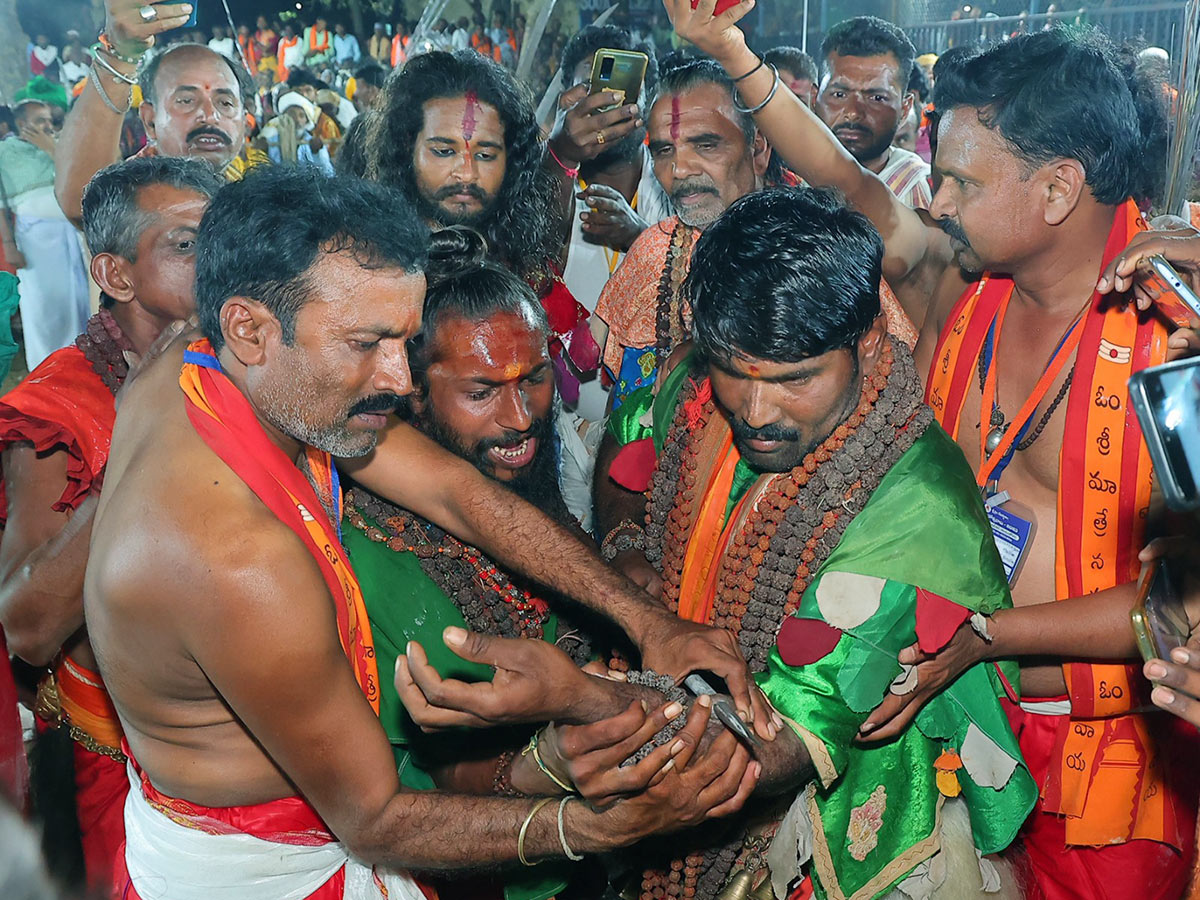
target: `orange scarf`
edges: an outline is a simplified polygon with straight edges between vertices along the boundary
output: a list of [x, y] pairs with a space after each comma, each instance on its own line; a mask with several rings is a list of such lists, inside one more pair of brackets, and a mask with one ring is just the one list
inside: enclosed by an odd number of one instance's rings
[[317, 30], [314, 25], [309, 31], [308, 37], [309, 49], [309, 53], [324, 52], [330, 50], [330, 35], [327, 29], [321, 33], [323, 39], [319, 44], [317, 41]]
[[[282, 450], [267, 437], [247, 400], [222, 371], [210, 344], [206, 339], [189, 344], [179, 378], [190, 421], [200, 437], [303, 542], [319, 566], [334, 603], [340, 640], [362, 691], [378, 716], [379, 710], [378, 676], [373, 641], [361, 588], [342, 548], [337, 528], [327, 515], [314, 487]], [[337, 473], [329, 453], [306, 447], [306, 461], [329, 506], [339, 512], [342, 503]]]
[[[1129, 400], [1127, 384], [1130, 374], [1165, 360], [1169, 323], [1153, 316], [1144, 317], [1096, 293], [1066, 343], [1078, 345], [1074, 374], [1066, 409], [1066, 427], [1060, 459], [1056, 535], [1056, 599], [1080, 596], [1121, 585], [1138, 578], [1152, 481], [1150, 458]], [[1138, 665], [1066, 663], [1062, 666], [1073, 705], [1070, 727], [1061, 735], [1043, 792], [1043, 809], [1067, 816], [1066, 831], [1068, 844], [1101, 845], [1143, 837], [1180, 846], [1183, 841], [1160, 767], [1150, 760], [1153, 743], [1142, 716], [1127, 715], [1137, 707], [1145, 684]], [[988, 330], [1002, 317], [1013, 290], [1012, 279], [986, 274], [962, 295], [942, 330], [927, 381], [926, 400], [945, 429], [955, 438]], [[1147, 225], [1130, 199], [1118, 207], [1103, 255], [1102, 269]], [[1015, 424], [993, 458], [1000, 456], [1018, 436]], [[982, 488], [992, 467], [981, 459], [979, 482]], [[1167, 308], [1164, 314], [1178, 320], [1183, 310]]]

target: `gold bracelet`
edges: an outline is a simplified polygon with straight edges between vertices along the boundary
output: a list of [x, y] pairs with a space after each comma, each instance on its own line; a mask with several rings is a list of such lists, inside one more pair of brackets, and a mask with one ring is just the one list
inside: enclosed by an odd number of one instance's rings
[[577, 793], [574, 785], [566, 782], [551, 771], [542, 759], [539, 750], [539, 737], [540, 731], [535, 731], [528, 745], [522, 751], [522, 755], [531, 755], [538, 769], [547, 777], [560, 788], [569, 794]]
[[525, 841], [528, 829], [533, 819], [540, 810], [548, 804], [552, 802], [556, 798], [548, 797], [540, 800], [535, 804], [519, 829], [518, 838], [518, 859], [525, 866], [530, 867], [536, 864], [526, 859], [524, 848]]

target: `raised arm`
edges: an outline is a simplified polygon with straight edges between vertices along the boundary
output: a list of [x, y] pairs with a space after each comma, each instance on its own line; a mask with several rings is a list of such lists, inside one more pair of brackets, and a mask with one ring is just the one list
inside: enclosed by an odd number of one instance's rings
[[383, 434], [375, 452], [361, 459], [340, 461], [340, 467], [365, 487], [432, 521], [500, 563], [618, 623], [637, 645], [647, 666], [679, 678], [694, 670], [710, 670], [725, 679], [737, 703], [753, 720], [762, 711], [761, 698], [750, 686], [743, 657], [731, 633], [682, 621], [620, 574], [604, 564], [593, 547], [581, 542], [571, 531], [406, 424], [397, 422]]
[[757, 126], [789, 167], [812, 186], [831, 186], [842, 192], [849, 202], [869, 218], [882, 235], [885, 245], [884, 275], [893, 286], [911, 273], [927, 255], [928, 227], [922, 218], [902, 203], [878, 177], [860, 165], [812, 111], [796, 97], [746, 45], [745, 36], [736, 23], [754, 7], [754, 0], [746, 0], [713, 18], [715, 0], [701, 0], [694, 10], [689, 0], [663, 0], [676, 33], [713, 57], [736, 82], [743, 104], [755, 109], [774, 91], [774, 96], [754, 116]]
[[[99, 170], [120, 160], [120, 135], [125, 112], [129, 107], [130, 85], [116, 78], [99, 60], [91, 64], [96, 77], [89, 76], [85, 87], [66, 118], [55, 154], [55, 195], [65, 215], [78, 225], [82, 216], [81, 205], [84, 187]], [[105, 0], [106, 32], [118, 54], [129, 59], [139, 59], [152, 44], [156, 35], [185, 24], [192, 10], [191, 4], [168, 3], [163, 0]], [[129, 78], [135, 76], [137, 67], [105, 52], [102, 61]], [[148, 23], [143, 21], [138, 10], [148, 5], [156, 10], [159, 17]], [[104, 96], [98, 93], [97, 78]]]

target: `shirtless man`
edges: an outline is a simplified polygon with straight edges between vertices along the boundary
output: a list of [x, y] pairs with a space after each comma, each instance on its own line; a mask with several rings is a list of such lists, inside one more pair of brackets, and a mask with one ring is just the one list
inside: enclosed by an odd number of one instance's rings
[[[388, 413], [411, 388], [405, 347], [420, 325], [426, 232], [404, 202], [382, 187], [300, 172], [270, 171], [223, 190], [201, 224], [196, 284], [197, 310], [206, 339], [164, 355], [126, 392], [97, 518], [85, 585], [85, 610], [96, 654], [124, 726], [134, 784], [125, 808], [129, 843], [118, 863], [116, 885], [122, 897], [152, 896], [164, 881], [200, 892], [236, 885], [226, 896], [339, 896], [371, 878], [371, 866], [449, 870], [605, 850], [737, 808], [752, 788], [759, 770], [736, 741], [719, 739], [693, 761], [685, 748], [658, 785], [599, 812], [560, 801], [558, 822], [542, 801], [401, 792], [390, 747], [376, 717], [379, 681], [360, 591], [336, 535], [338, 491], [329, 453], [352, 459], [355, 479], [545, 583], [633, 625], [635, 641], [678, 646], [665, 611], [659, 612], [564, 531], [475, 470], [405, 426], [393, 426], [372, 454]], [[537, 712], [569, 721], [614, 715], [629, 704], [606, 704], [568, 662], [569, 671], [539, 671], [544, 688]], [[421, 897], [409, 875], [379, 869], [393, 897]], [[700, 713], [686, 727], [693, 748], [708, 716]]]
[[[919, 663], [917, 691], [888, 700], [863, 726], [862, 734], [878, 740], [895, 735], [929, 697], [971, 661], [1023, 656], [1022, 689], [1027, 698], [1060, 698], [1024, 705], [1027, 715], [1019, 729], [1023, 752], [1043, 786], [1043, 800], [1027, 824], [1025, 845], [1041, 888], [1049, 898], [1120, 896], [1132, 879], [1163, 898], [1180, 894], [1193, 841], [1189, 788], [1173, 781], [1169, 767], [1154, 764], [1168, 746], [1149, 737], [1145, 717], [1129, 714], [1141, 703], [1137, 669], [1123, 664], [1076, 664], [1074, 658], [1125, 660], [1137, 654], [1128, 620], [1149, 505], [1149, 468], [1135, 423], [1126, 432], [1127, 378], [1132, 370], [1165, 358], [1166, 326], [1138, 322], [1133, 311], [1097, 296], [1097, 280], [1105, 267], [1143, 224], [1131, 199], [1154, 195], [1145, 158], [1155, 145], [1138, 127], [1144, 91], [1122, 74], [1111, 48], [1101, 38], [1051, 31], [1018, 37], [965, 62], [938, 80], [939, 135], [937, 161], [943, 180], [928, 214], [907, 209], [846, 151], [806, 107], [761, 69], [738, 83], [744, 104], [763, 107], [754, 118], [776, 151], [810, 184], [837, 186], [877, 226], [885, 241], [884, 273], [914, 321], [924, 326], [916, 355], [931, 407], [962, 447], [982, 487], [1004, 475], [1001, 487], [1024, 506], [1003, 511], [1037, 522], [1020, 571], [1010, 573], [1015, 609], [992, 616], [990, 644], [963, 628], [947, 650], [930, 661], [912, 651], [902, 662]], [[735, 22], [752, 6], [748, 1], [714, 19], [709, 1], [693, 11], [682, 0], [666, 0], [677, 32], [714, 56], [735, 77], [758, 65]], [[974, 391], [978, 358], [991, 406]]]
[[[91, 271], [102, 292], [102, 308], [76, 343], [53, 354], [24, 381], [0, 399], [0, 462], [5, 480], [0, 496], [0, 520], [4, 527], [0, 550], [0, 619], [13, 654], [48, 671], [38, 688], [39, 731], [57, 727], [69, 732], [74, 762], [75, 807], [88, 879], [94, 887], [106, 883], [115, 853], [123, 838], [122, 807], [127, 788], [119, 722], [101, 680], [84, 625], [82, 589], [89, 540], [114, 421], [114, 395], [123, 382], [131, 358], [145, 354], [166, 326], [191, 314], [195, 235], [205, 208], [222, 183], [208, 167], [194, 160], [164, 159], [132, 160], [103, 170], [90, 184], [84, 202], [84, 229], [92, 255]], [[41, 796], [43, 814], [53, 799]]]

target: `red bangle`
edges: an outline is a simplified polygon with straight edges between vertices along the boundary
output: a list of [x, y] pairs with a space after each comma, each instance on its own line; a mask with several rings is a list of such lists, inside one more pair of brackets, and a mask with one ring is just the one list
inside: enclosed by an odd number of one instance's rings
[[554, 160], [563, 170], [569, 178], [574, 179], [578, 177], [579, 171], [578, 165], [573, 168], [566, 165], [559, 159], [549, 142], [547, 142], [547, 149], [550, 155]]

